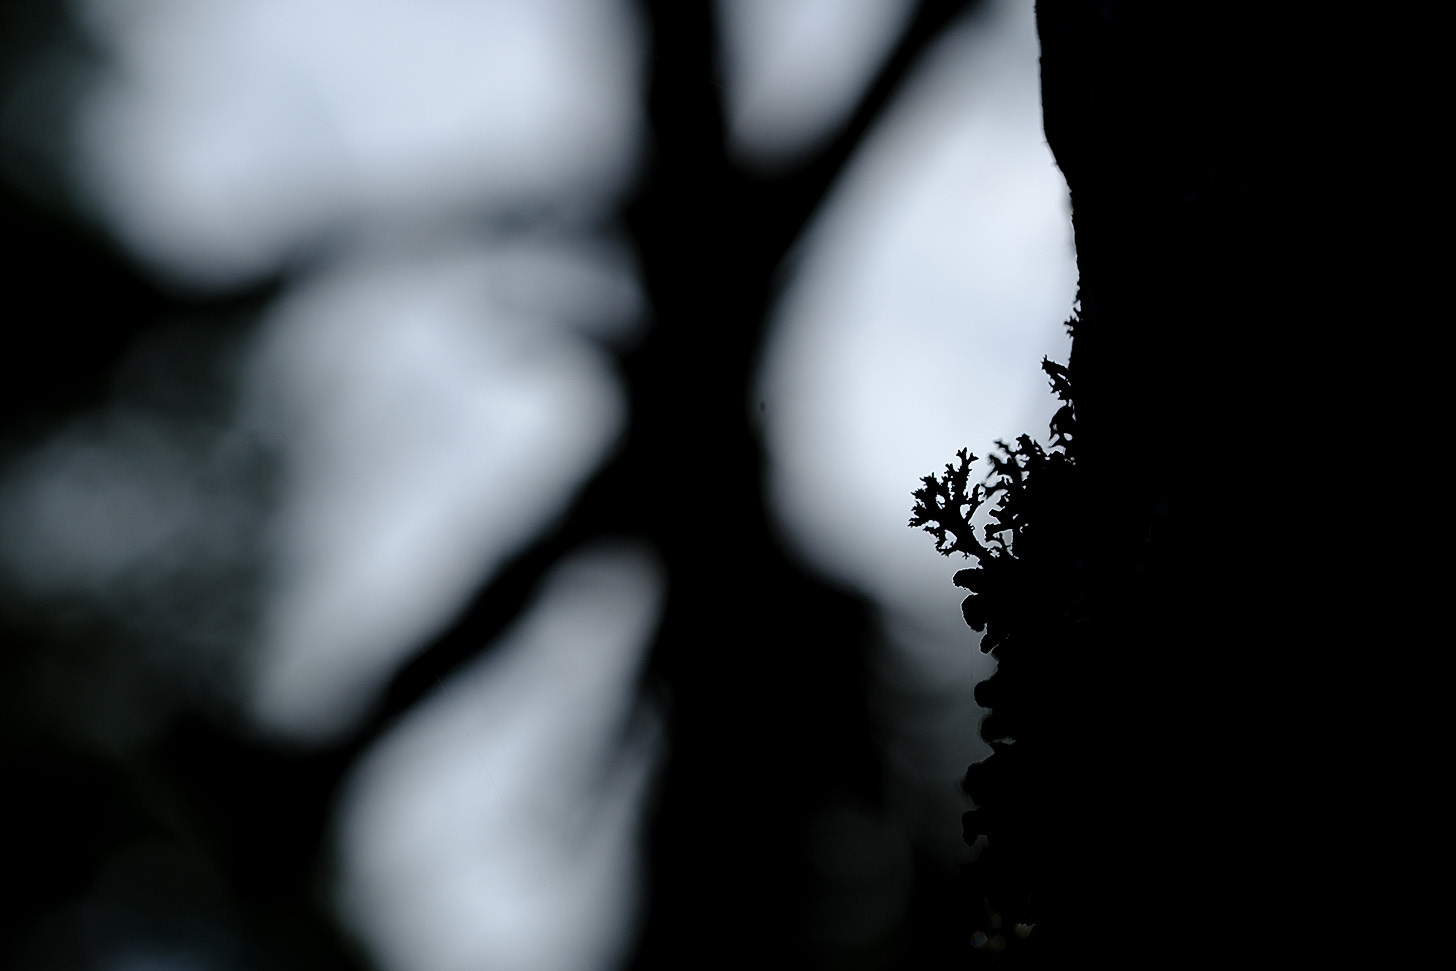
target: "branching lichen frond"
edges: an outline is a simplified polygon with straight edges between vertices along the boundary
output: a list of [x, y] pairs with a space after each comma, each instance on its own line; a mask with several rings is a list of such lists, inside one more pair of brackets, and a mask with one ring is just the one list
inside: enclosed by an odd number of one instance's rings
[[910, 527], [922, 527], [936, 538], [936, 551], [947, 556], [956, 551], [983, 562], [994, 554], [976, 540], [971, 519], [990, 494], [981, 483], [967, 489], [971, 466], [978, 458], [963, 448], [956, 453], [957, 465], [946, 464], [944, 476], [927, 476], [922, 479], [923, 486], [913, 493], [915, 503], [909, 523]]
[[1041, 367], [1050, 379], [1053, 392], [1063, 404], [1056, 412], [1050, 422], [1051, 441], [1054, 447], [1069, 447], [1073, 438], [1076, 424], [1070, 372], [1067, 366], [1059, 364], [1044, 357]]

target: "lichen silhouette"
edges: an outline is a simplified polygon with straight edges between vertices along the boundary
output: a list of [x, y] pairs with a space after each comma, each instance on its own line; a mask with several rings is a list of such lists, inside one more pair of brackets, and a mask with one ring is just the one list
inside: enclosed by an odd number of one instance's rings
[[[970, 482], [975, 455], [962, 448], [943, 474], [924, 477], [908, 524], [931, 533], [941, 554], [961, 553], [977, 563], [954, 574], [954, 584], [971, 592], [961, 606], [966, 623], [981, 634], [980, 649], [998, 660], [995, 674], [975, 687], [976, 702], [990, 711], [979, 728], [992, 754], [969, 767], [961, 787], [977, 806], [963, 817], [964, 837], [969, 845], [985, 834], [988, 848], [977, 862], [983, 888], [998, 898], [987, 902], [987, 912], [1028, 929], [1046, 914], [1047, 891], [1077, 872], [1078, 836], [1066, 807], [1084, 773], [1085, 759], [1075, 712], [1086, 710], [1089, 666], [1097, 654], [1091, 629], [1096, 575], [1076, 457], [1076, 414], [1071, 367], [1044, 358], [1041, 366], [1061, 404], [1050, 422], [1048, 447], [1023, 434], [1013, 441], [997, 440], [984, 483]], [[1018, 934], [1012, 947], [1030, 948], [1037, 933]], [[989, 519], [978, 534], [971, 520], [984, 508]], [[1074, 330], [1079, 318], [1075, 309], [1067, 326]]]

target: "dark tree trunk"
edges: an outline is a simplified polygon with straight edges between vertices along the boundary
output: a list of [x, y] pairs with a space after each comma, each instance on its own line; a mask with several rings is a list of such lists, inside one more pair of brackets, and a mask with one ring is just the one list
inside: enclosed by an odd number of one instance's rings
[[1361, 635], [1344, 622], [1341, 591], [1378, 599], [1390, 589], [1382, 578], [1348, 578], [1351, 507], [1333, 480], [1338, 458], [1377, 426], [1361, 404], [1356, 357], [1374, 301], [1355, 280], [1381, 264], [1364, 264], [1362, 193], [1340, 184], [1346, 159], [1309, 151], [1335, 87], [1316, 35], [1209, 5], [1039, 0], [1045, 134], [1071, 187], [1081, 300], [1070, 363], [1076, 398], [1076, 486], [1058, 515], [1074, 534], [1059, 555], [1081, 572], [1078, 633], [1003, 666], [991, 693], [1020, 700], [1034, 678], [1057, 703], [1038, 705], [1018, 756], [995, 754], [967, 779], [972, 794], [1026, 808], [1011, 822], [968, 821], [991, 837], [983, 884], [1038, 921], [1036, 953], [1053, 966], [1114, 951], [1144, 965], [1173, 966], [1211, 952], [1299, 954], [1336, 944], [1330, 922], [1370, 888], [1345, 843], [1354, 835], [1341, 804], [1352, 752], [1336, 733], [1354, 714], [1339, 700], [1361, 655]]

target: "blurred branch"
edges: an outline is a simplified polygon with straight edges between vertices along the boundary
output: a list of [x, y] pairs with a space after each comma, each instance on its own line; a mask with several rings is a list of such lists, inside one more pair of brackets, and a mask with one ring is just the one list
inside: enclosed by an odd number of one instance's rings
[[623, 535], [634, 532], [622, 515], [622, 494], [630, 490], [630, 473], [618, 456], [597, 474], [563, 518], [539, 536], [531, 545], [513, 557], [428, 646], [399, 669], [370, 715], [346, 744], [349, 749], [363, 751], [399, 716], [411, 708], [446, 679], [485, 652], [522, 614], [546, 574], [570, 552], [591, 540], [608, 534]]
[[[643, 447], [641, 387], [671, 364], [670, 355], [654, 352], [664, 341], [656, 327], [640, 349], [624, 362], [626, 389], [632, 397], [633, 422], [624, 448], [591, 480], [564, 518], [508, 563], [436, 639], [396, 674], [379, 705], [349, 743], [350, 747], [366, 747], [397, 716], [410, 708], [443, 680], [488, 649], [489, 645], [522, 614], [531, 594], [552, 566], [571, 550], [596, 537], [606, 535], [652, 534], [651, 520], [639, 501], [642, 485], [655, 471], [655, 449]], [[655, 137], [650, 171], [643, 174], [638, 198], [628, 212], [658, 229], [647, 233], [657, 239], [688, 231], [686, 220], [696, 219], [699, 237], [713, 221], [701, 219], [697, 206], [682, 214], [676, 208], [711, 192], [724, 171], [710, 172], [712, 159], [723, 159], [723, 124], [712, 73], [712, 24], [708, 5], [669, 1], [643, 4], [654, 42], [649, 102]], [[661, 261], [639, 251], [647, 290], [662, 317], [661, 295], [674, 271]]]
[[[674, 756], [662, 781], [650, 852], [654, 888], [634, 965], [641, 969], [684, 966], [682, 948], [731, 907], [756, 931], [737, 946], [752, 951], [753, 941], [791, 940], [796, 911], [789, 880], [746, 905], [730, 899], [737, 880], [768, 867], [793, 867], [799, 821], [828, 788], [844, 789], [869, 763], [860, 638], [867, 625], [862, 605], [791, 565], [773, 538], [763, 497], [763, 449], [746, 417], [745, 399], [773, 301], [774, 271], [923, 53], [973, 0], [926, 0], [841, 131], [805, 168], [782, 178], [760, 181], [734, 168], [727, 150], [710, 7], [673, 0], [644, 0], [642, 7], [654, 44], [647, 103], [653, 136], [649, 163], [625, 212], [653, 319], [646, 338], [619, 360], [632, 418], [620, 449], [557, 524], [506, 566], [441, 635], [397, 674], [379, 705], [345, 750], [360, 753], [399, 716], [482, 653], [521, 616], [540, 581], [566, 553], [600, 536], [642, 536], [663, 556], [672, 583], [646, 676], [670, 695]], [[757, 785], [725, 792], [719, 767], [751, 764]], [[721, 835], [711, 880], [699, 853], [705, 829]], [[755, 718], [742, 719], [743, 700], [753, 699]], [[772, 806], [754, 793], [774, 791]]]
[[[626, 213], [656, 321], [645, 340], [620, 360], [632, 415], [625, 442], [557, 521], [504, 565], [413, 659], [399, 669], [365, 721], [346, 739], [320, 750], [300, 750], [243, 732], [224, 717], [190, 716], [124, 769], [126, 780], [176, 788], [155, 799], [169, 814], [197, 822], [201, 857], [218, 860], [244, 898], [315, 928], [335, 957], [310, 967], [359, 967], [368, 961], [341, 942], [317, 888], [341, 781], [374, 742], [448, 678], [484, 654], [523, 615], [542, 580], [568, 553], [598, 538], [635, 535], [648, 539], [666, 559], [673, 585], [650, 672], [675, 693], [674, 750], [653, 835], [655, 893], [639, 967], [682, 967], [677, 940], [707, 939], [722, 914], [734, 912], [754, 931], [721, 946], [748, 955], [766, 941], [791, 940], [794, 877], [763, 887], [750, 902], [738, 899], [736, 880], [774, 867], [792, 871], [803, 818], [826, 791], [870, 790], [878, 772], [862, 754], [873, 750], [864, 709], [861, 639], [869, 625], [861, 603], [791, 565], [774, 540], [763, 501], [761, 448], [745, 418], [744, 397], [771, 303], [772, 274], [924, 51], [974, 0], [925, 0], [842, 129], [803, 169], [768, 181], [735, 170], [727, 155], [710, 6], [673, 0], [643, 0], [655, 42], [649, 103], [655, 140], [651, 165]], [[723, 786], [722, 766], [752, 766], [750, 784]], [[244, 306], [268, 301], [284, 280], [247, 295]], [[128, 298], [150, 319], [150, 292]], [[701, 848], [713, 833], [715, 859], [705, 867]]]
[[850, 118], [809, 163], [786, 174], [762, 180], [755, 188], [761, 199], [758, 215], [764, 228], [765, 251], [771, 254], [774, 266], [780, 262], [816, 212], [872, 128], [878, 122], [924, 53], [940, 38], [951, 23], [978, 5], [979, 0], [921, 0], [908, 27], [863, 93]]
[[[655, 132], [653, 167], [628, 215], [639, 223], [639, 243], [646, 234], [660, 243], [687, 233], [710, 236], [718, 221], [740, 221], [746, 209], [729, 204], [737, 197], [751, 205], [753, 243], [736, 248], [750, 268], [766, 278], [802, 232], [866, 136], [885, 111], [918, 60], [952, 22], [979, 0], [921, 0], [911, 23], [866, 90], [849, 120], [807, 166], [771, 180], [754, 180], [730, 169], [725, 149], [723, 115], [713, 71], [713, 31], [707, 5], [651, 0], [643, 4], [655, 43], [649, 106]], [[646, 531], [650, 519], [641, 508], [628, 509], [641, 484], [633, 485], [635, 459], [621, 455], [595, 476], [566, 518], [516, 557], [475, 598], [441, 635], [396, 674], [377, 708], [349, 744], [363, 746], [446, 677], [480, 654], [521, 614], [533, 590], [560, 556], [598, 534]], [[647, 289], [662, 318], [665, 291], [683, 289], [681, 277], [667, 281], [681, 266], [642, 258]], [[626, 362], [629, 393], [636, 395], [640, 372], [662, 366], [661, 356], [648, 347]], [[747, 363], [762, 331], [761, 318], [737, 342], [735, 356]], [[767, 279], [740, 280], [750, 289], [766, 289]], [[740, 367], [720, 369], [735, 382], [743, 378]], [[634, 439], [656, 437], [637, 433], [634, 414]]]

